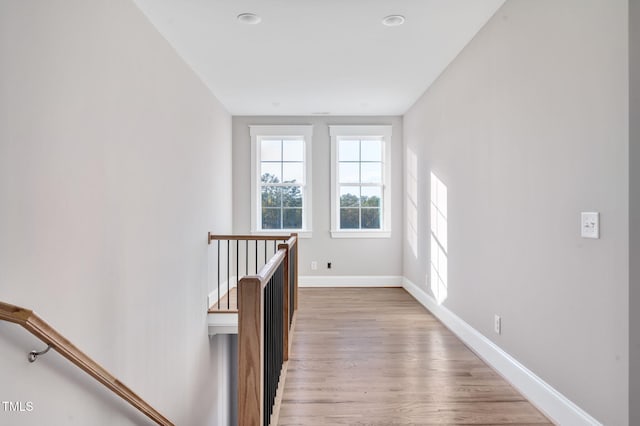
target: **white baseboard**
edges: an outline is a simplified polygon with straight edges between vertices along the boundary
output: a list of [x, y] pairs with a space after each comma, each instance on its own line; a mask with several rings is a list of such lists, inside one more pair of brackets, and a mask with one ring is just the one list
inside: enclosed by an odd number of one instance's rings
[[403, 277], [401, 276], [299, 276], [299, 281], [298, 285], [301, 287], [402, 287]]
[[479, 356], [507, 380], [533, 404], [558, 425], [587, 426], [594, 426], [602, 424], [587, 413], [492, 342], [444, 306], [440, 305], [424, 290], [403, 277], [403, 287]]

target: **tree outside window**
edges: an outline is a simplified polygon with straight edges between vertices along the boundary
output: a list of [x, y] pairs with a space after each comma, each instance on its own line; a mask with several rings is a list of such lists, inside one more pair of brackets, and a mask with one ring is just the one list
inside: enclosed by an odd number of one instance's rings
[[338, 167], [339, 197], [339, 229], [367, 229], [378, 230], [382, 228], [383, 214], [382, 204], [383, 184], [383, 144], [381, 139], [360, 139], [350, 138], [338, 140]]
[[260, 181], [261, 191], [261, 226], [263, 230], [290, 229], [301, 229], [303, 225], [303, 194], [302, 187], [304, 183], [304, 139], [280, 139], [270, 138], [261, 140], [261, 177]]

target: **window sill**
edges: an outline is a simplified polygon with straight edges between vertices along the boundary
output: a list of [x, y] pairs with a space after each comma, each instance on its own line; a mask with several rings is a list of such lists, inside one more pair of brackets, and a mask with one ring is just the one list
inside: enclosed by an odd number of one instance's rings
[[312, 230], [298, 230], [292, 229], [294, 230], [271, 230], [267, 231], [257, 230], [252, 230], [250, 235], [273, 236], [282, 236], [289, 235], [296, 232], [299, 238], [312, 238]]
[[391, 238], [391, 231], [386, 231], [384, 230], [378, 231], [348, 230], [331, 230], [331, 238]]

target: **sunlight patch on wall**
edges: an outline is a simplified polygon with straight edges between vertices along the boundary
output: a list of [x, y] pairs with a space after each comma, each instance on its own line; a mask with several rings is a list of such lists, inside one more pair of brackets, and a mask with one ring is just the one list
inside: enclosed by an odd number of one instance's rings
[[430, 288], [437, 302], [440, 304], [447, 298], [448, 286], [448, 266], [447, 247], [448, 243], [447, 216], [447, 207], [448, 197], [446, 185], [432, 172], [430, 175], [431, 184], [430, 195], [431, 200], [430, 207], [430, 217], [431, 221], [430, 228], [431, 237], [430, 252], [431, 261], [430, 272]]
[[417, 155], [409, 148], [407, 148], [406, 155], [406, 193], [407, 197], [406, 212], [407, 241], [415, 258], [418, 259], [418, 164]]

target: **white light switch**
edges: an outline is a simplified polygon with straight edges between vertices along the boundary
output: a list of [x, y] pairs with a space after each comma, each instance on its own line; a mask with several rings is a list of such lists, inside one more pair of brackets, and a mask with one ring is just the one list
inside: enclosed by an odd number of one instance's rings
[[584, 238], [588, 238], [599, 239], [599, 212], [581, 212], [581, 236]]

